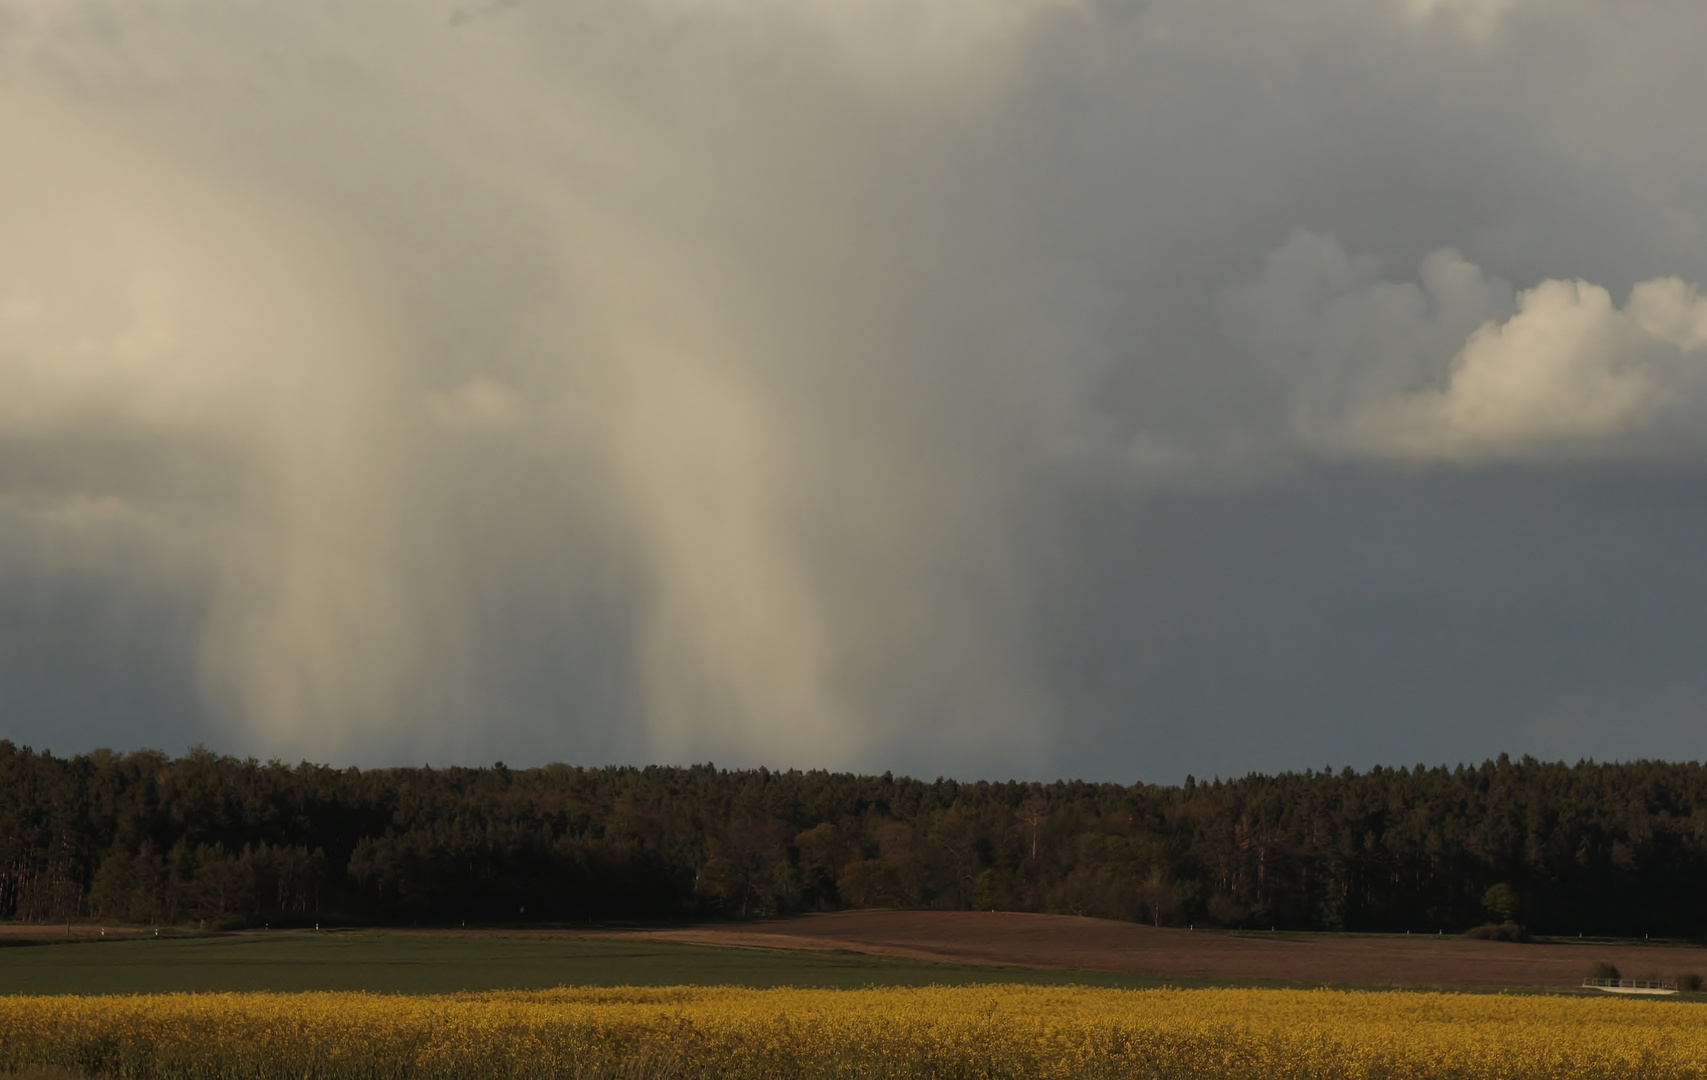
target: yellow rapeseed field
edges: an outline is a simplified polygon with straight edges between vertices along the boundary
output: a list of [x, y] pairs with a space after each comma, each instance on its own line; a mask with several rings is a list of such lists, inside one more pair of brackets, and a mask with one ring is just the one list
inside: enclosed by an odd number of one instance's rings
[[838, 990], [703, 988], [633, 988], [422, 996], [349, 993], [0, 997], [0, 1071], [50, 1064], [135, 1080], [476, 1080], [615, 1077], [737, 1080], [1071, 1078], [1425, 1078], [1539, 1080], [1546, 1078], [1707, 1078], [1707, 1009], [1694, 1003], [1503, 995], [1222, 989], [1130, 991], [1023, 986]]

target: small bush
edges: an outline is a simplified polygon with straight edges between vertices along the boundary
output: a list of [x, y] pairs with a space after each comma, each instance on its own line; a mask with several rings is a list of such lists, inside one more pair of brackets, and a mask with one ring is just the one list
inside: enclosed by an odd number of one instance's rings
[[1212, 920], [1223, 927], [1237, 927], [1248, 924], [1251, 913], [1246, 907], [1230, 894], [1220, 891], [1210, 898], [1207, 905], [1207, 912]]
[[1700, 974], [1692, 973], [1687, 973], [1679, 976], [1677, 980], [1679, 990], [1687, 992], [1697, 992], [1702, 989], [1703, 978]]
[[1531, 938], [1525, 927], [1513, 922], [1495, 924], [1491, 923], [1475, 927], [1465, 932], [1466, 937], [1479, 940], [1491, 940], [1515, 942], [1528, 942]]
[[1605, 961], [1595, 961], [1589, 968], [1586, 974], [1588, 978], [1618, 979], [1622, 976], [1616, 965]]

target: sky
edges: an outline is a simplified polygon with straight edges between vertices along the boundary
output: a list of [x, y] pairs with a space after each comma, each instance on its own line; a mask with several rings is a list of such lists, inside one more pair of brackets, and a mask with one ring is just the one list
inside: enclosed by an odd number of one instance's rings
[[1707, 757], [1707, 65], [1707, 5], [1685, 0], [184, 0], [0, 0], [0, 738], [60, 752], [150, 747], [368, 765], [699, 762], [990, 778], [1156, 781], [1287, 769], [1475, 761], [1504, 752], [1564, 760]]

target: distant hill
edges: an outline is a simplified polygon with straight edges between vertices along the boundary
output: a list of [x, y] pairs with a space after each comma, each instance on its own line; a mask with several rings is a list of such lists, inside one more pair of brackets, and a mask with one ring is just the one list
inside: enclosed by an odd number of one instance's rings
[[176, 759], [152, 751], [55, 757], [0, 741], [0, 918], [222, 924], [245, 922], [535, 923], [763, 916], [854, 907], [1029, 910], [1153, 922], [1304, 929], [1459, 931], [1485, 923], [1520, 924], [1539, 934], [1703, 936], [1707, 921], [1707, 770], [1695, 763], [1559, 764], [1505, 758], [1471, 767], [1296, 773], [1171, 786], [960, 782], [832, 773], [695, 767], [362, 769], [240, 760], [200, 750]]

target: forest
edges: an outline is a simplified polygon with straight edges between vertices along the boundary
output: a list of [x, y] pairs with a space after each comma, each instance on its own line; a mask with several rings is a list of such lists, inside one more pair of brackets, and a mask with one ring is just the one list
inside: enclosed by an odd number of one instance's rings
[[723, 770], [715, 767], [349, 768], [231, 758], [199, 748], [177, 759], [156, 751], [55, 756], [0, 740], [0, 919], [173, 925], [560, 924], [752, 918], [845, 908], [904, 907], [1046, 911], [1178, 925], [1367, 931], [1459, 932], [1490, 923], [1520, 924], [1535, 934], [1693, 937], [1707, 934], [1707, 771], [1697, 763], [1547, 763], [1504, 756], [1475, 766], [1347, 769], [1186, 782], [1182, 785], [933, 781], [817, 771]]

